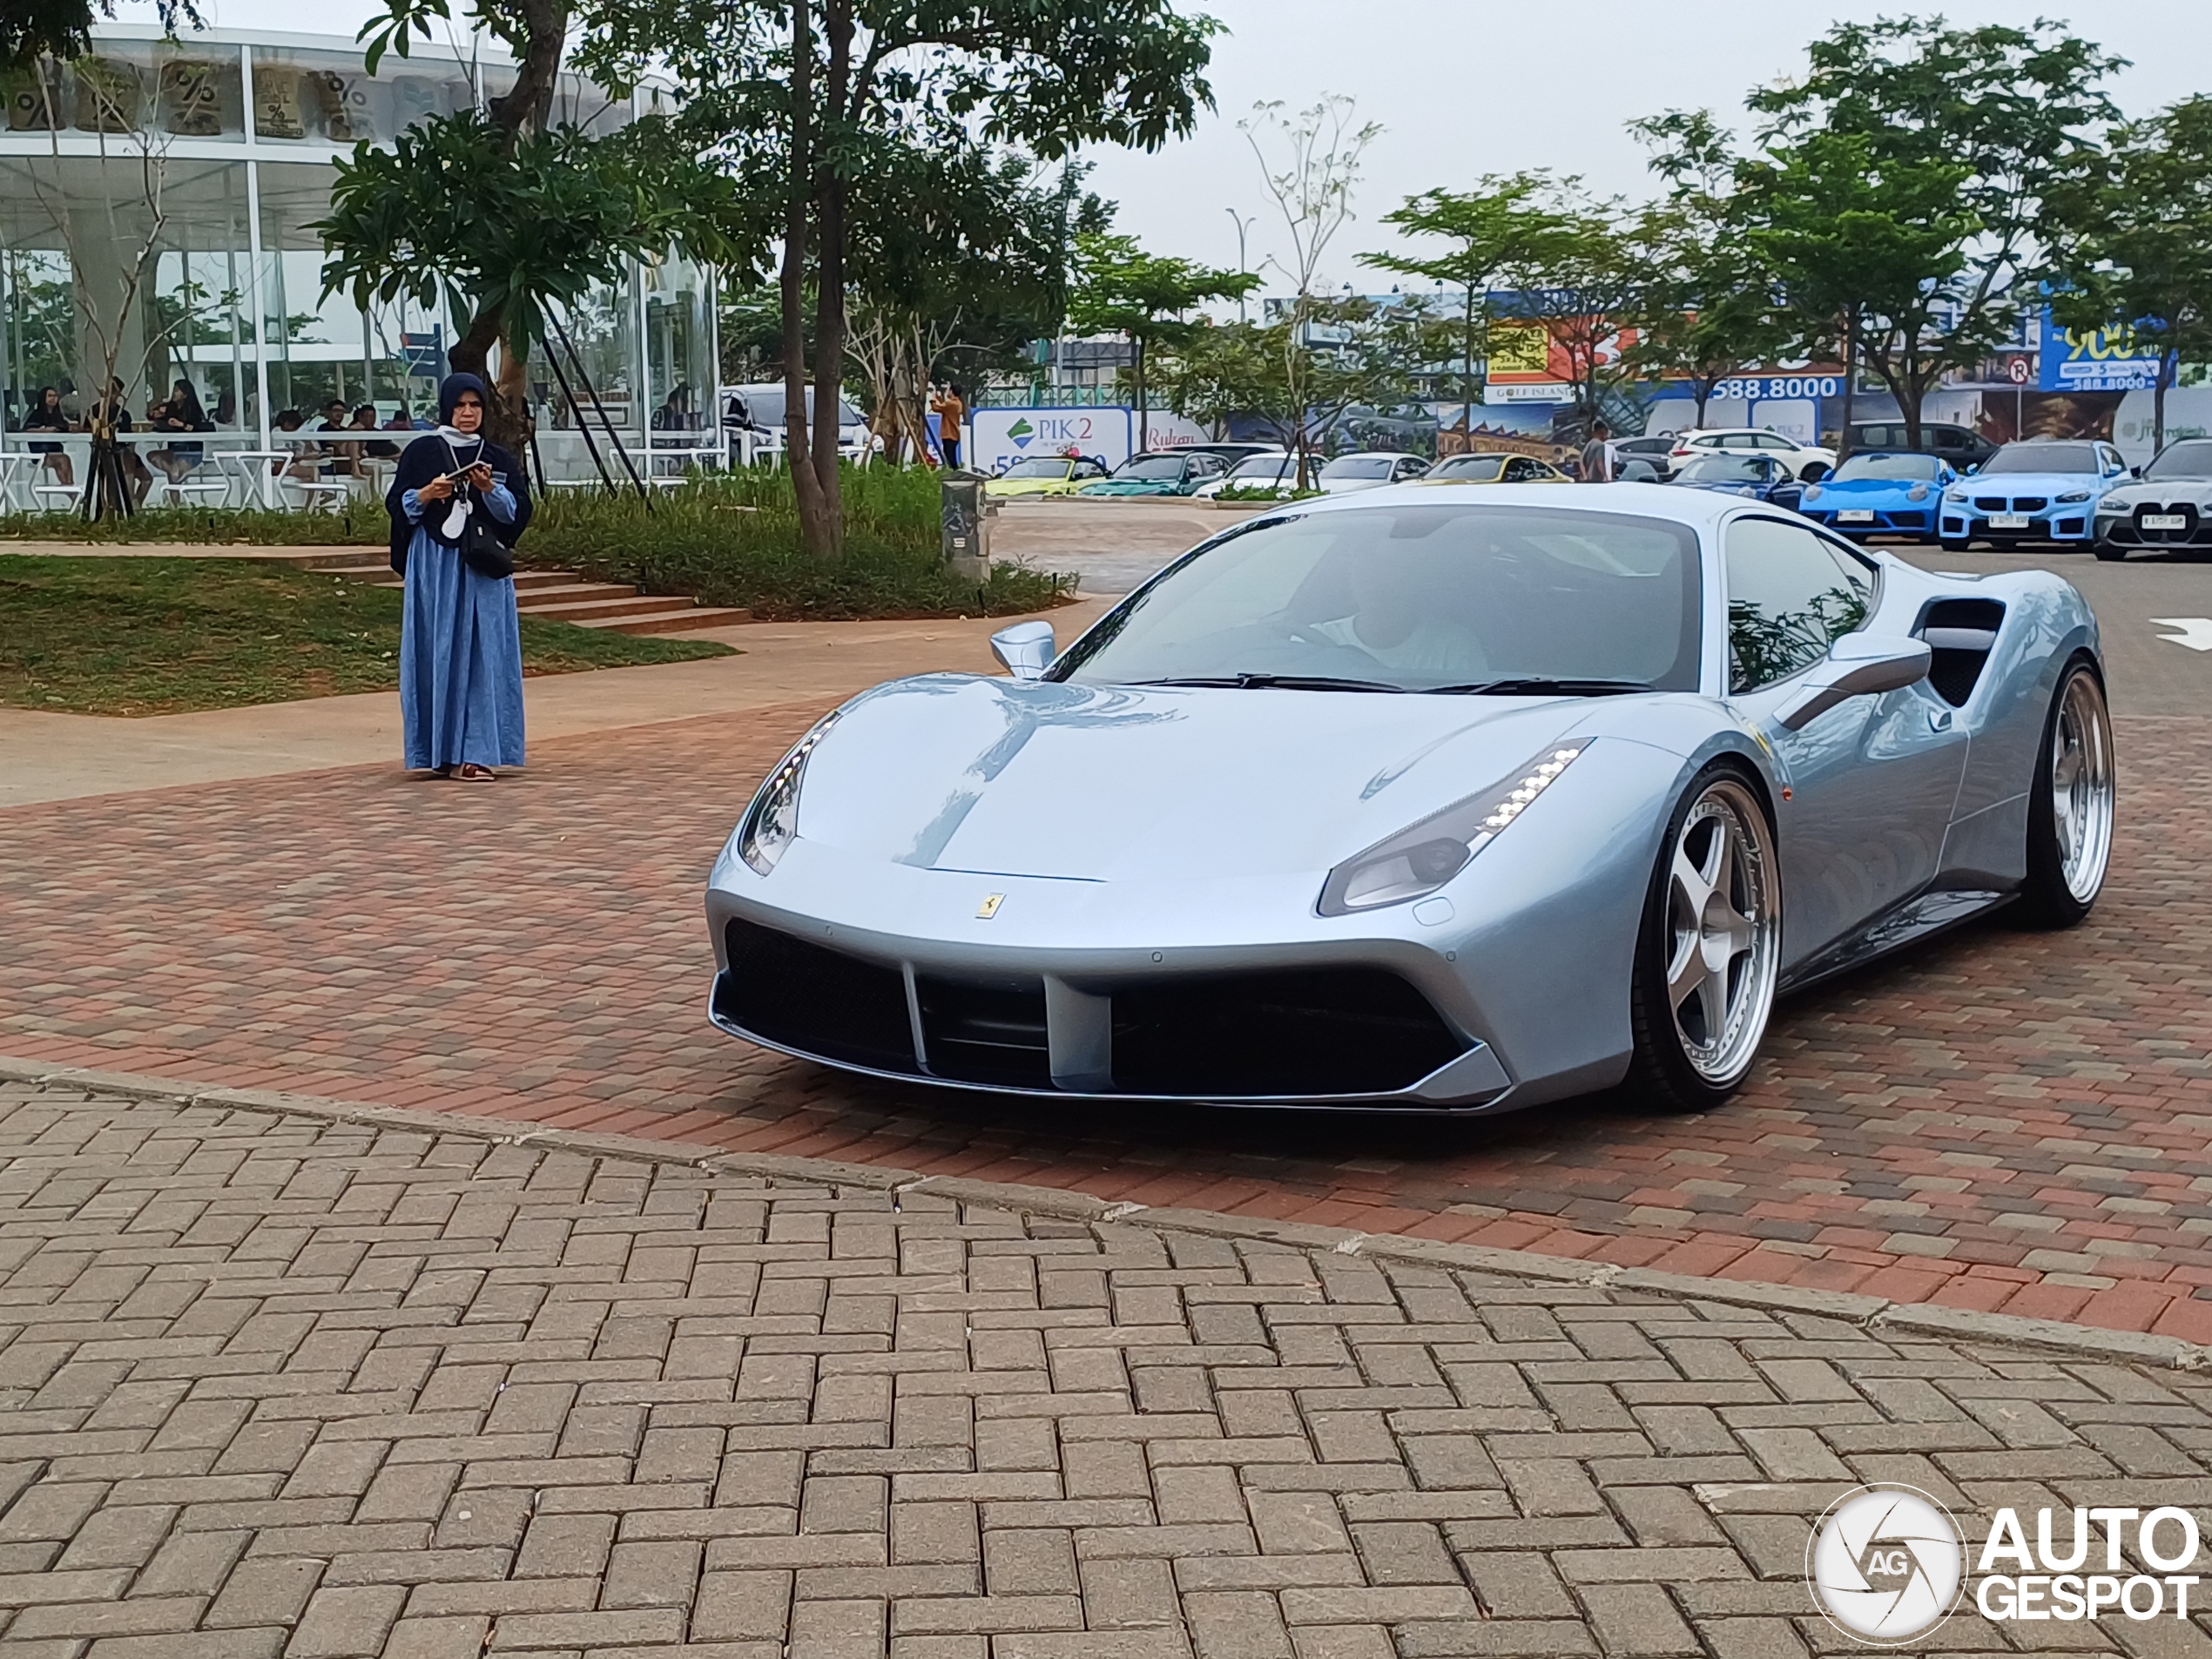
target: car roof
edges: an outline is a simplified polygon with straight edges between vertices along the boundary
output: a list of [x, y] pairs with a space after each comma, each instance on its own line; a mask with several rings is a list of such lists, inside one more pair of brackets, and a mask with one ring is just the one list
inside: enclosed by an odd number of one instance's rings
[[1783, 439], [1786, 442], [1795, 444], [1798, 442], [1769, 428], [1733, 427], [1730, 428], [1704, 428], [1686, 429], [1675, 435], [1678, 439], [1704, 436], [1746, 435], [1770, 435]]
[[[1533, 507], [1545, 510], [1605, 510], [1659, 519], [1710, 531], [1728, 513], [1764, 503], [1750, 503], [1739, 496], [1638, 482], [1587, 484], [1548, 481], [1517, 486], [1510, 492], [1510, 508]], [[1394, 502], [1433, 507], [1442, 504], [1442, 498], [1416, 480], [1346, 495], [1313, 497], [1285, 505], [1280, 510], [1285, 519], [1307, 514], [1368, 510]], [[1251, 523], [1266, 522], [1264, 514]]]

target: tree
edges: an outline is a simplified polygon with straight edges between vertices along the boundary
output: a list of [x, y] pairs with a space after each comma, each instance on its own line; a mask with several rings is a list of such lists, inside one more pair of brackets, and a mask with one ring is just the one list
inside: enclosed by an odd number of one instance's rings
[[1076, 238], [1076, 263], [1065, 320], [1069, 330], [1082, 334], [1120, 334], [1132, 343], [1132, 381], [1138, 415], [1138, 450], [1149, 448], [1146, 367], [1153, 346], [1174, 346], [1190, 338], [1199, 324], [1184, 320], [1186, 314], [1210, 300], [1241, 299], [1259, 284], [1255, 275], [1211, 267], [1181, 259], [1143, 253], [1134, 238], [1090, 231]]
[[2061, 258], [2069, 279], [2051, 298], [2054, 321], [2085, 333], [2101, 328], [2131, 349], [2157, 349], [2161, 361], [2154, 388], [2154, 449], [2164, 447], [2166, 396], [2180, 361], [2212, 360], [2212, 98], [2196, 94], [2148, 118], [2113, 129], [2106, 153], [2080, 183], [2061, 195], [2057, 205], [2074, 233]]
[[[1151, 149], [1190, 130], [1211, 96], [1203, 76], [1216, 23], [1178, 14], [1166, 0], [598, 0], [602, 9], [579, 59], [617, 84], [654, 69], [672, 75], [685, 89], [680, 121], [691, 143], [780, 211], [779, 300], [784, 340], [787, 447], [805, 541], [819, 557], [835, 558], [843, 543], [835, 414], [846, 349], [847, 294], [866, 181], [917, 148], [952, 152], [1008, 144], [1052, 161], [1081, 144], [1108, 143]], [[811, 433], [806, 416], [807, 324], [811, 310], [815, 416]]]
[[[2093, 127], [2116, 114], [2100, 84], [2124, 63], [2050, 23], [1958, 28], [1930, 17], [1838, 24], [1809, 47], [1809, 72], [1801, 79], [1753, 92], [1746, 105], [1769, 121], [1763, 140], [1777, 162], [1811, 141], [1828, 144], [1809, 158], [1826, 171], [1843, 157], [1858, 155], [1874, 175], [1913, 196], [1911, 209], [1889, 214], [1925, 254], [1919, 284], [1893, 288], [1863, 342], [1867, 360], [1898, 398], [1911, 444], [1919, 444], [1923, 400], [1946, 373], [1973, 365], [2008, 335], [2051, 245], [2064, 234], [2057, 212], [2096, 161]], [[1956, 181], [1949, 211], [1938, 211], [1926, 188], [1947, 174]], [[1946, 246], [1926, 233], [1944, 226], [1957, 232]], [[1844, 179], [1827, 178], [1830, 193], [1843, 194]]]
[[[1325, 252], [1349, 217], [1351, 198], [1365, 150], [1383, 130], [1378, 123], [1353, 124], [1356, 105], [1349, 97], [1332, 94], [1286, 120], [1280, 101], [1256, 103], [1251, 116], [1238, 124], [1261, 166], [1263, 179], [1284, 220], [1290, 244], [1290, 262], [1269, 259], [1292, 282], [1294, 293], [1279, 338], [1285, 393], [1295, 402], [1301, 395], [1301, 374], [1317, 361], [1309, 349], [1309, 327], [1322, 302], [1314, 292]], [[1311, 483], [1310, 425], [1301, 418], [1293, 424], [1298, 489]], [[1261, 134], [1279, 135], [1286, 152], [1280, 162], [1271, 162]]]
[[1426, 258], [1386, 254], [1362, 254], [1361, 263], [1400, 275], [1426, 280], [1460, 291], [1459, 353], [1461, 367], [1464, 432], [1473, 433], [1473, 408], [1483, 395], [1476, 365], [1487, 358], [1491, 287], [1504, 272], [1527, 265], [1541, 243], [1558, 228], [1557, 217], [1539, 203], [1552, 185], [1542, 173], [1525, 172], [1510, 175], [1485, 175], [1471, 192], [1433, 189], [1412, 197], [1382, 220], [1406, 233], [1450, 244], [1448, 252]]
[[1653, 148], [1652, 166], [1670, 185], [1667, 199], [1645, 212], [1638, 238], [1651, 259], [1651, 274], [1638, 339], [1626, 357], [1639, 374], [1687, 381], [1695, 397], [1695, 425], [1704, 426], [1710, 401], [1719, 381], [1775, 360], [1791, 345], [1791, 330], [1777, 303], [1780, 296], [1776, 273], [1746, 232], [1746, 201], [1737, 189], [1730, 140], [1707, 111], [1671, 111], [1663, 116], [1629, 123], [1630, 131]]
[[1624, 210], [1617, 199], [1592, 199], [1571, 177], [1553, 185], [1547, 206], [1548, 221], [1505, 273], [1517, 292], [1505, 316], [1542, 332], [1547, 363], [1563, 366], [1583, 425], [1598, 419], [1608, 399], [1622, 397], [1636, 372], [1628, 355], [1631, 331], [1648, 307], [1651, 281], [1650, 260], [1624, 222]]
[[[66, 61], [90, 51], [89, 32], [96, 21], [113, 19], [116, 0], [8, 0], [0, 9], [0, 69], [17, 70], [32, 67], [43, 55]], [[206, 26], [193, 0], [156, 0], [156, 13], [165, 31], [173, 36], [180, 20], [196, 30]]]

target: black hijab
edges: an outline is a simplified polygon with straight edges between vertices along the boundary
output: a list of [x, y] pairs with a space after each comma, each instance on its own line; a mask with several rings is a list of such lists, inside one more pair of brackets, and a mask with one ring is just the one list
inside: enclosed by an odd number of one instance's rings
[[[434, 505], [417, 523], [408, 521], [403, 505], [404, 495], [442, 476], [482, 462], [514, 497], [517, 511], [512, 523], [503, 523], [486, 512], [486, 521], [501, 543], [511, 549], [529, 523], [533, 509], [526, 476], [511, 453], [477, 435], [462, 435], [450, 425], [459, 395], [473, 391], [489, 411], [489, 392], [480, 377], [464, 372], [448, 375], [440, 387], [440, 429], [417, 436], [401, 453], [386, 500], [391, 523], [390, 560], [392, 570], [404, 575], [408, 550], [418, 528], [442, 546], [458, 545], [442, 532], [446, 513]], [[472, 513], [482, 510], [478, 492], [464, 482], [456, 482], [456, 498], [468, 500]]]

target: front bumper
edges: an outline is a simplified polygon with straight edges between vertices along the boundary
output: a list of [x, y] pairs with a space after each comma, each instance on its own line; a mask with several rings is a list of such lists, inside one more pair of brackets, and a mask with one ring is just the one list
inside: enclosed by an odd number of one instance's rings
[[[2165, 503], [2138, 502], [2114, 511], [2101, 511], [2096, 521], [2096, 538], [2108, 545], [2134, 549], [2212, 548], [2212, 513], [2202, 512], [2195, 502]], [[2144, 521], [2152, 518], [2181, 518], [2180, 528], [2149, 529]]]
[[[2095, 502], [2051, 503], [2033, 509], [2003, 513], [1973, 501], [1955, 502], [1946, 500], [1941, 505], [1939, 536], [1945, 540], [1987, 541], [1991, 542], [2087, 543], [2094, 534]], [[2003, 516], [2026, 520], [2024, 526], [2000, 526], [1992, 521]]]
[[[1934, 503], [1892, 509], [1883, 507], [1865, 509], [1811, 505], [1800, 508], [1802, 514], [1845, 536], [1896, 535], [1924, 537], [1932, 533]], [[1869, 519], [1852, 518], [1846, 516], [1861, 511], [1871, 514]]]

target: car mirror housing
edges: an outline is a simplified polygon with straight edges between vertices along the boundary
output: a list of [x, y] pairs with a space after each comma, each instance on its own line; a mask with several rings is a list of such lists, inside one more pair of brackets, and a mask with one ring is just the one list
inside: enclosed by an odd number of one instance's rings
[[1932, 649], [1925, 640], [1899, 636], [1849, 634], [1834, 642], [1826, 658], [1809, 671], [1797, 695], [1775, 718], [1785, 730], [1798, 731], [1829, 710], [1854, 697], [1885, 692], [1917, 684], [1926, 677], [1932, 663]]
[[1051, 624], [1040, 619], [1015, 624], [992, 635], [989, 641], [993, 653], [1015, 679], [1033, 680], [1040, 678], [1056, 654], [1056, 643]]

